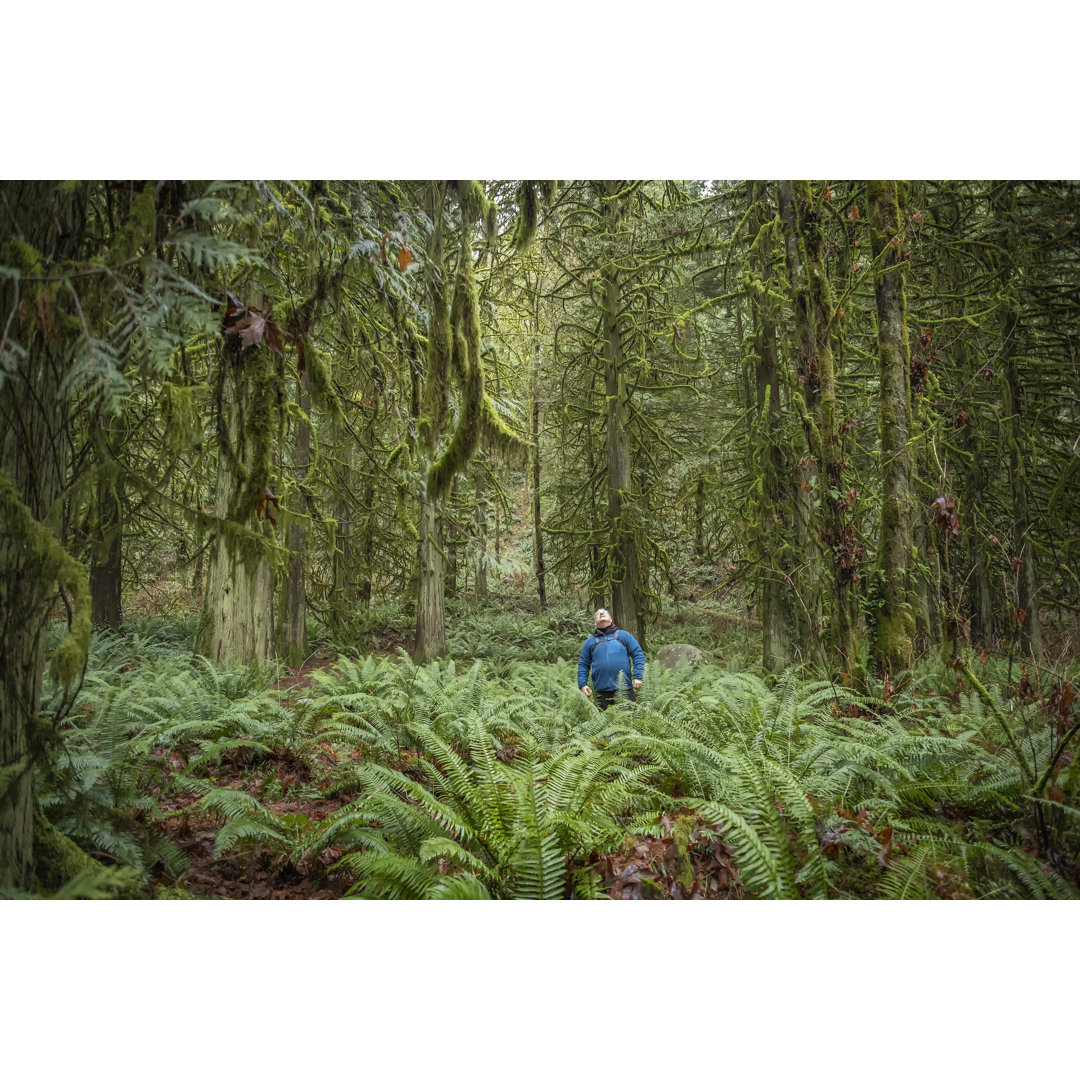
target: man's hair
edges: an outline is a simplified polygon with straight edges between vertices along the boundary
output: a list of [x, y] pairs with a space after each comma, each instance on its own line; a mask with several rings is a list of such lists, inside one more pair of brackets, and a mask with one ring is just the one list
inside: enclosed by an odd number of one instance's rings
[[594, 620], [602, 614], [604, 614], [611, 618], [611, 614], [609, 610], [605, 608], [598, 608], [594, 614]]

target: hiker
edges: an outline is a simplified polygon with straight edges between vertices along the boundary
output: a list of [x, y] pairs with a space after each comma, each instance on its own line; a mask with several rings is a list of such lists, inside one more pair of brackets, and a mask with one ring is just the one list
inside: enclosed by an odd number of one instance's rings
[[594, 620], [596, 631], [585, 642], [580, 654], [578, 668], [578, 684], [581, 691], [587, 698], [593, 695], [588, 683], [590, 668], [598, 707], [604, 711], [614, 700], [621, 672], [630, 701], [636, 701], [635, 691], [641, 689], [645, 660], [641, 647], [634, 637], [626, 631], [617, 629], [608, 611], [602, 608], [595, 611]]

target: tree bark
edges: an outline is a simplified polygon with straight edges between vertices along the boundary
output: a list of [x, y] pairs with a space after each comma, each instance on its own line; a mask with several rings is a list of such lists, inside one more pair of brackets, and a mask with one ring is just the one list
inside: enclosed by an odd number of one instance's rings
[[803, 236], [806, 250], [807, 306], [811, 319], [813, 352], [808, 363], [808, 373], [817, 375], [820, 385], [820, 427], [810, 434], [816, 457], [821, 464], [819, 493], [823, 509], [823, 538], [831, 560], [829, 599], [831, 657], [828, 665], [850, 681], [858, 672], [857, 599], [855, 588], [859, 551], [852, 524], [847, 520], [847, 505], [843, 497], [843, 462], [841, 453], [835, 369], [831, 341], [834, 312], [832, 296], [823, 254], [821, 229], [808, 181], [796, 181], [793, 188], [799, 236]]
[[478, 463], [475, 474], [475, 519], [477, 542], [477, 557], [474, 581], [474, 596], [477, 601], [487, 600], [489, 594], [487, 556], [487, 543], [488, 521], [485, 468], [483, 464], [482, 459]]
[[824, 620], [822, 603], [823, 591], [822, 549], [818, 538], [823, 526], [820, 511], [815, 506], [814, 482], [818, 483], [820, 493], [820, 460], [815, 449], [815, 439], [820, 423], [819, 374], [809, 365], [816, 352], [804, 258], [794, 200], [793, 181], [781, 180], [778, 187], [778, 201], [784, 241], [786, 267], [791, 291], [795, 328], [794, 365], [801, 382], [793, 397], [800, 412], [807, 441], [807, 457], [802, 459], [800, 468], [793, 476], [794, 498], [794, 516], [797, 557], [803, 571], [793, 573], [797, 598], [794, 608], [799, 647], [805, 659], [820, 656], [820, 636]]
[[1015, 185], [1008, 185], [1008, 202], [999, 212], [1001, 230], [1007, 257], [1002, 268], [1002, 283], [1004, 310], [1001, 353], [1003, 374], [1002, 385], [1002, 405], [1012, 493], [1012, 539], [1013, 557], [1022, 560], [1016, 569], [1017, 609], [1012, 615], [1017, 622], [1019, 636], [1039, 664], [1043, 661], [1043, 648], [1036, 582], [1036, 550], [1030, 536], [1033, 523], [1030, 509], [1028, 467], [1029, 447], [1023, 423], [1024, 407], [1018, 362], [1021, 324], [1019, 301], [1017, 295], [1016, 192]]
[[762, 659], [764, 670], [780, 672], [790, 661], [788, 630], [788, 586], [784, 576], [787, 572], [782, 553], [788, 532], [786, 508], [780, 485], [783, 461], [780, 439], [780, 388], [777, 361], [776, 322], [767, 293], [772, 277], [771, 217], [766, 204], [767, 188], [762, 181], [752, 186], [752, 199], [758, 206], [757, 268], [766, 295], [752, 293], [757, 361], [755, 372], [755, 384], [758, 415], [756, 456], [761, 486], [753, 525], [758, 566], [759, 601], [762, 630]]
[[905, 187], [897, 181], [872, 181], [869, 185], [871, 246], [876, 270], [876, 300], [880, 386], [879, 428], [882, 463], [882, 507], [876, 572], [881, 586], [881, 601], [876, 618], [874, 648], [880, 669], [892, 675], [912, 667], [914, 647], [914, 611], [916, 599], [911, 572], [914, 516], [913, 463], [909, 444], [912, 427], [905, 284], [906, 278], [904, 206]]
[[441, 514], [433, 501], [424, 496], [420, 502], [419, 534], [419, 558], [420, 574], [414, 661], [418, 664], [444, 655], [447, 649], [445, 626], [445, 573], [443, 553]]
[[206, 592], [195, 649], [218, 665], [264, 663], [274, 658], [273, 582], [267, 551], [272, 535], [269, 521], [258, 522], [263, 511], [269, 514], [273, 505], [267, 500], [270, 464], [269, 441], [276, 398], [268, 349], [253, 347], [241, 353], [236, 335], [227, 335], [219, 369], [218, 403], [219, 460], [215, 501], [215, 535], [211, 542]]
[[[23, 336], [24, 355], [16, 368], [0, 381], [0, 638], [4, 647], [4, 661], [0, 666], [0, 843], [0, 888], [28, 891], [33, 883], [33, 763], [41, 749], [34, 737], [40, 709], [46, 629], [57, 606], [57, 569], [50, 542], [57, 547], [55, 508], [63, 490], [69, 452], [67, 405], [60, 388], [67, 368], [70, 341], [54, 309], [64, 299], [51, 284], [0, 278], [0, 324]], [[85, 220], [85, 208], [77, 205], [83, 196], [59, 192], [48, 182], [7, 183], [5, 207], [15, 217], [12, 235], [21, 239], [0, 246], [0, 264], [17, 267], [25, 276], [43, 277], [46, 267], [77, 254], [82, 240], [77, 230], [64, 231], [64, 221]]]
[[[311, 432], [307, 423], [298, 420], [293, 458], [297, 488], [296, 499], [299, 515], [288, 514], [288, 553], [286, 557], [286, 572], [281, 594], [280, 623], [278, 633], [279, 654], [290, 665], [301, 665], [308, 655], [306, 585], [307, 524], [311, 514], [310, 498], [305, 491], [311, 459]], [[305, 370], [299, 384], [299, 406], [305, 417], [311, 417], [311, 403], [309, 373]]]
[[111, 480], [98, 483], [95, 513], [97, 521], [92, 547], [92, 558], [89, 575], [92, 609], [91, 618], [95, 627], [119, 631], [121, 626], [122, 550], [121, 502], [119, 488], [123, 482], [122, 475], [117, 474]]
[[[605, 349], [604, 366], [606, 403], [607, 489], [609, 539], [613, 562], [610, 579], [612, 584], [612, 616], [616, 623], [635, 637], [644, 648], [645, 625], [640, 602], [641, 573], [633, 520], [633, 487], [627, 429], [627, 389], [622, 368], [624, 362], [619, 321], [621, 306], [620, 270], [613, 249], [602, 269], [602, 332]], [[623, 186], [622, 182], [606, 180], [603, 184], [605, 225], [606, 236], [613, 245], [622, 221], [623, 209], [617, 194]]]
[[531, 495], [534, 569], [537, 583], [540, 611], [547, 609], [546, 565], [544, 560], [543, 539], [541, 524], [541, 468], [539, 434], [540, 430], [539, 373], [541, 352], [539, 337], [539, 298], [537, 301], [533, 363], [530, 369], [530, 427]]

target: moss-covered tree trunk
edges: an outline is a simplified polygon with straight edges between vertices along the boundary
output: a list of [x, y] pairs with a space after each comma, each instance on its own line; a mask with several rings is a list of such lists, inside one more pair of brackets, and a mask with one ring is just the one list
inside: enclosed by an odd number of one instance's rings
[[216, 394], [218, 409], [218, 457], [214, 533], [211, 543], [206, 591], [195, 649], [217, 664], [265, 663], [274, 657], [274, 632], [273, 577], [270, 562], [273, 532], [266, 515], [272, 512], [270, 481], [270, 441], [277, 404], [276, 378], [270, 349], [255, 346], [241, 351], [239, 335], [227, 333], [221, 353]]
[[1021, 560], [1015, 565], [1017, 609], [1013, 614], [1020, 638], [1039, 663], [1044, 659], [1037, 590], [1036, 551], [1031, 535], [1033, 524], [1029, 493], [1030, 444], [1024, 428], [1024, 405], [1019, 365], [1021, 322], [1018, 292], [1018, 216], [1016, 204], [1016, 185], [1008, 184], [1003, 202], [998, 204], [997, 216], [1002, 247], [1005, 253], [1001, 269], [1003, 315], [1001, 353], [1002, 414], [1009, 463], [1012, 512], [1012, 558]]
[[419, 530], [419, 561], [420, 573], [414, 658], [418, 664], [446, 654], [445, 607], [445, 562], [442, 541], [442, 520], [438, 505], [433, 499], [422, 497], [420, 501]]
[[122, 588], [122, 542], [121, 493], [123, 482], [122, 474], [118, 473], [109, 478], [104, 478], [98, 482], [94, 515], [96, 520], [92, 540], [91, 560], [89, 576], [92, 606], [92, 620], [95, 627], [119, 631], [122, 618], [121, 594]]
[[478, 600], [486, 600], [489, 594], [487, 556], [488, 516], [488, 507], [486, 487], [486, 471], [481, 455], [475, 473], [475, 520], [477, 543], [477, 557], [474, 580], [474, 597]]
[[874, 261], [880, 383], [879, 430], [882, 463], [881, 474], [882, 511], [876, 570], [882, 593], [874, 634], [874, 650], [880, 670], [893, 674], [913, 666], [915, 593], [911, 573], [914, 511], [913, 464], [910, 446], [911, 422], [908, 336], [906, 322], [905, 187], [898, 181], [872, 181], [869, 185], [870, 233]]
[[87, 212], [86, 185], [67, 191], [45, 181], [5, 184], [5, 212], [12, 227], [0, 248], [0, 263], [21, 275], [0, 277], [0, 325], [21, 350], [4, 356], [8, 368], [0, 382], [0, 640], [4, 647], [0, 669], [0, 888], [27, 891], [33, 884], [34, 761], [40, 752], [39, 721], [46, 630], [58, 605], [84, 602], [84, 644], [88, 646], [90, 622], [89, 599], [85, 570], [64, 553], [57, 538], [58, 508], [69, 460], [68, 409], [61, 388], [79, 326], [67, 288], [55, 280], [57, 269], [80, 252]]
[[602, 332], [606, 405], [605, 420], [607, 471], [607, 523], [612, 563], [610, 568], [612, 615], [617, 624], [635, 636], [644, 647], [645, 626], [641, 602], [642, 577], [634, 524], [633, 489], [628, 432], [627, 389], [620, 327], [621, 303], [620, 271], [614, 245], [621, 227], [623, 208], [619, 192], [624, 186], [621, 181], [603, 181], [605, 232], [611, 248], [601, 271]]
[[535, 311], [536, 321], [534, 327], [536, 336], [534, 340], [533, 361], [530, 367], [529, 393], [530, 399], [530, 451], [531, 474], [530, 478], [534, 569], [537, 583], [540, 611], [546, 610], [547, 602], [546, 565], [544, 559], [543, 534], [541, 524], [541, 501], [540, 488], [541, 482], [539, 372], [541, 360], [541, 349], [539, 337], [539, 301], [538, 297]]
[[1018, 624], [1020, 638], [1040, 664], [1044, 660], [1036, 574], [1037, 560], [1036, 549], [1031, 537], [1033, 524], [1029, 494], [1029, 447], [1024, 425], [1024, 411], [1018, 367], [1016, 343], [1020, 324], [1019, 313], [1013, 301], [1008, 301], [1004, 322], [1002, 414], [1006, 419], [1006, 439], [1008, 448], [1012, 501], [1012, 539], [1014, 558], [1021, 560], [1016, 569], [1017, 610], [1014, 614]]
[[816, 351], [805, 268], [805, 255], [795, 208], [793, 182], [785, 179], [778, 184], [778, 204], [784, 242], [785, 258], [794, 314], [793, 366], [800, 383], [791, 396], [803, 424], [805, 453], [800, 450], [799, 465], [787, 479], [793, 492], [795, 552], [793, 562], [797, 568], [793, 576], [797, 597], [793, 608], [799, 648], [804, 658], [818, 658], [820, 654], [820, 636], [823, 624], [822, 550], [818, 536], [822, 528], [820, 511], [815, 504], [814, 484], [820, 481], [820, 469], [818, 427], [820, 420], [819, 375], [809, 364]]
[[[308, 423], [298, 419], [294, 445], [293, 461], [296, 484], [296, 513], [288, 512], [288, 548], [285, 577], [281, 591], [281, 605], [278, 636], [279, 654], [288, 664], [301, 665], [309, 653], [306, 629], [307, 605], [306, 580], [306, 561], [308, 530], [311, 514], [310, 498], [306, 487], [311, 460], [311, 433]], [[309, 374], [306, 370], [300, 378], [299, 393], [299, 407], [306, 418], [311, 416], [311, 399]]]
[[446, 651], [445, 615], [445, 561], [442, 541], [441, 498], [429, 475], [446, 417], [450, 366], [451, 332], [448, 314], [444, 259], [444, 224], [446, 185], [441, 181], [428, 185], [429, 211], [434, 226], [428, 252], [425, 272], [427, 291], [429, 329], [423, 397], [418, 416], [418, 448], [426, 475], [419, 496], [418, 546], [418, 589], [414, 660], [419, 663], [444, 655]]
[[809, 358], [807, 370], [820, 382], [820, 425], [816, 430], [811, 418], [811, 442], [820, 465], [819, 496], [822, 504], [823, 540], [832, 565], [829, 569], [830, 668], [851, 680], [858, 672], [857, 602], [856, 585], [859, 550], [844, 494], [844, 466], [840, 440], [836, 376], [831, 339], [835, 313], [823, 250], [823, 238], [817, 209], [807, 180], [792, 183], [799, 234], [806, 246], [807, 308], [811, 320], [813, 352]]
[[758, 568], [759, 602], [762, 631], [762, 662], [765, 671], [780, 672], [790, 661], [788, 602], [790, 595], [785, 554], [789, 549], [789, 524], [785, 497], [781, 490], [780, 478], [783, 468], [779, 372], [777, 362], [777, 327], [770, 292], [773, 278], [772, 257], [773, 218], [768, 209], [767, 185], [763, 181], [752, 184], [751, 196], [756, 208], [757, 235], [753, 259], [761, 287], [751, 292], [755, 339], [755, 383], [757, 408], [755, 462], [755, 519], [750, 525]]
[[[993, 583], [991, 577], [991, 555], [986, 538], [988, 531], [984, 505], [988, 489], [988, 479], [983, 446], [985, 442], [986, 420], [973, 402], [965, 411], [968, 415], [961, 425], [960, 439], [966, 462], [963, 493], [964, 519], [963, 535], [969, 569], [966, 580], [967, 607], [970, 612], [971, 641], [988, 649], [993, 643], [995, 632]], [[973, 349], [965, 342], [963, 349], [965, 386], [975, 385], [982, 365]]]

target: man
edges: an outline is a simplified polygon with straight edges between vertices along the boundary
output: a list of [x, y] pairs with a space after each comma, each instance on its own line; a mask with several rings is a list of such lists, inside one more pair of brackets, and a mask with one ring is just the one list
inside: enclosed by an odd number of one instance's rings
[[590, 670], [599, 708], [603, 711], [614, 700], [621, 672], [630, 701], [636, 701], [635, 691], [641, 689], [644, 670], [644, 654], [639, 644], [630, 633], [616, 628], [608, 611], [602, 608], [595, 612], [594, 619], [596, 630], [585, 642], [580, 654], [578, 668], [578, 686], [586, 697], [592, 697], [592, 691], [588, 685]]

